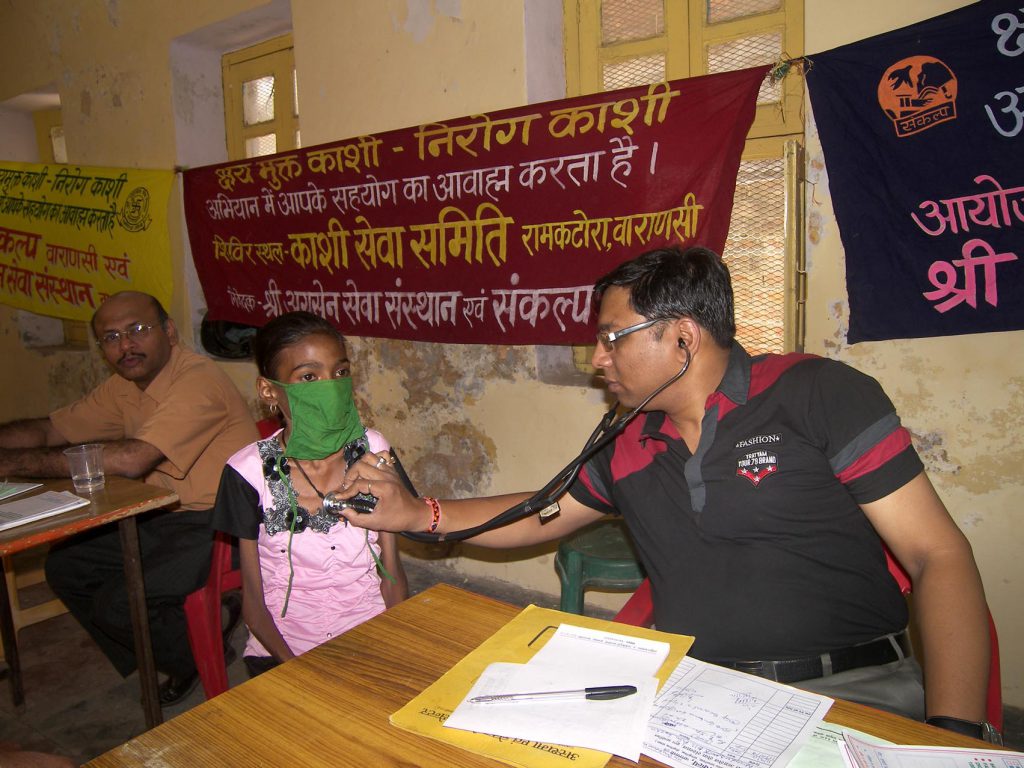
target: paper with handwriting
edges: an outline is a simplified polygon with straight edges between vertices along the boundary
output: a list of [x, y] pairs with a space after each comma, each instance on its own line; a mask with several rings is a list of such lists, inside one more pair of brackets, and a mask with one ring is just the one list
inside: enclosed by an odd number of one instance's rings
[[782, 768], [796, 755], [833, 703], [829, 698], [764, 679], [689, 658], [683, 658], [655, 701], [643, 749], [644, 753], [674, 768], [744, 768], [754, 765], [764, 768]]

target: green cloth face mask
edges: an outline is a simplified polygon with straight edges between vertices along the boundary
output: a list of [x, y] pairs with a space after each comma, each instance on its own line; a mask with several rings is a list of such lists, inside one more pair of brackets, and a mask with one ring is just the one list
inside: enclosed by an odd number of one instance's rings
[[362, 436], [365, 431], [352, 397], [352, 378], [347, 377], [289, 384], [270, 380], [285, 391], [291, 418], [291, 432], [284, 451], [284, 456], [305, 460], [319, 460], [335, 453], [345, 445]]

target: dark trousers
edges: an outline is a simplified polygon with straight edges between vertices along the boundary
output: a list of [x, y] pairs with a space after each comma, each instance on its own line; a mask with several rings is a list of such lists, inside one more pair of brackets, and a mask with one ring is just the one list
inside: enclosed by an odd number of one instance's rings
[[253, 678], [280, 665], [280, 662], [275, 659], [271, 656], [244, 656], [243, 659], [249, 679]]
[[[204, 583], [209, 571], [212, 541], [208, 510], [179, 512], [156, 511], [137, 517], [142, 567], [155, 663], [158, 670], [177, 677], [194, 674], [195, 666], [188, 641], [183, 605], [185, 597]], [[76, 619], [89, 633], [120, 674], [127, 677], [137, 666], [118, 524], [114, 523], [71, 538], [52, 548], [46, 562], [46, 577], [50, 586]]]

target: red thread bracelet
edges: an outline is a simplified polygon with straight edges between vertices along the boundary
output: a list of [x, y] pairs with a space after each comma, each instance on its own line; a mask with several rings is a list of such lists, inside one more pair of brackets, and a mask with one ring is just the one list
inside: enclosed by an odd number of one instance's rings
[[441, 508], [437, 499], [432, 497], [421, 497], [424, 502], [430, 507], [432, 515], [430, 523], [425, 532], [429, 534], [435, 533], [439, 525], [441, 517]]

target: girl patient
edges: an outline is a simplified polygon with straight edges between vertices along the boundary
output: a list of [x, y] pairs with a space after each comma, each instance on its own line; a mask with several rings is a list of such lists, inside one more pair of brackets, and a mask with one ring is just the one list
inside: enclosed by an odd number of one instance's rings
[[372, 532], [348, 526], [343, 519], [322, 510], [323, 490], [341, 486], [347, 465], [368, 451], [378, 455], [382, 466], [389, 457], [389, 445], [380, 433], [363, 426], [353, 400], [350, 366], [343, 336], [326, 320], [306, 312], [290, 312], [270, 321], [254, 336], [253, 349], [259, 373], [257, 384], [259, 398], [282, 417], [285, 426], [272, 436], [246, 446], [229, 459], [222, 476], [213, 515], [213, 527], [238, 538], [243, 587], [243, 618], [251, 633], [243, 655], [250, 677], [304, 652], [370, 618], [407, 597], [408, 589], [395, 534]]

